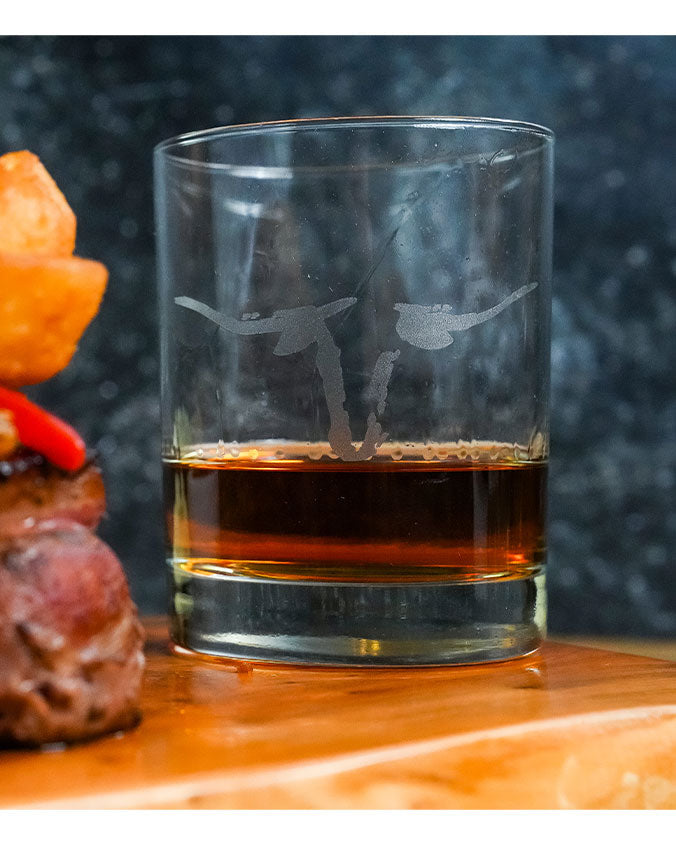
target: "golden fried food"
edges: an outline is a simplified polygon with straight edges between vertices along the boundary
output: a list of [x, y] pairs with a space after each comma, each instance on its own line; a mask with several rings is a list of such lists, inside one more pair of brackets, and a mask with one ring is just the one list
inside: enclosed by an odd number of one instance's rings
[[81, 335], [98, 310], [107, 281], [108, 272], [104, 265], [98, 262], [77, 257], [19, 256], [0, 252], [0, 384], [15, 387], [36, 383], [49, 378], [65, 367], [72, 358]]
[[76, 218], [62, 193], [36, 155], [27, 151], [20, 151], [6, 154], [0, 157], [0, 252], [31, 255], [70, 256], [75, 248]]

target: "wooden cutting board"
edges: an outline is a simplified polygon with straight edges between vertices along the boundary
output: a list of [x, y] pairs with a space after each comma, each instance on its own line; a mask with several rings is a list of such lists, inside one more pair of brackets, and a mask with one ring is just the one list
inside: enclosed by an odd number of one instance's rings
[[163, 624], [151, 623], [141, 725], [132, 731], [61, 751], [0, 752], [0, 807], [151, 808], [676, 808], [676, 663], [551, 642], [530, 658], [482, 667], [357, 670], [237, 666], [170, 654]]

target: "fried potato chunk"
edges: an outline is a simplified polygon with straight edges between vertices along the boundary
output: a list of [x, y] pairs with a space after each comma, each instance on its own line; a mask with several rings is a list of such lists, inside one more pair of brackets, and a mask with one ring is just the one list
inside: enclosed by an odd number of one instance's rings
[[108, 272], [104, 265], [98, 262], [77, 257], [21, 256], [0, 253], [0, 383], [10, 387], [18, 387], [36, 383], [49, 378], [65, 367], [72, 358], [81, 335], [98, 310], [107, 282]]
[[69, 256], [74, 252], [76, 232], [76, 218], [62, 193], [36, 155], [25, 150], [6, 154], [0, 157], [0, 252], [36, 255]]

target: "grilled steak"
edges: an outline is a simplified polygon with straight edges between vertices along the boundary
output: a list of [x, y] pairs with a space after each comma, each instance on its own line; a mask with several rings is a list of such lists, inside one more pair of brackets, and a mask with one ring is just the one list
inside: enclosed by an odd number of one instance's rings
[[138, 717], [137, 704], [143, 665], [143, 634], [120, 562], [109, 547], [93, 534], [105, 510], [105, 494], [100, 469], [91, 461], [77, 473], [62, 472], [36, 453], [24, 448], [0, 464], [0, 744], [39, 744], [86, 739], [99, 734], [131, 726]]
[[78, 473], [68, 473], [55, 467], [38, 454], [30, 450], [22, 449], [9, 460], [0, 461], [0, 538], [20, 535], [32, 526], [45, 519], [69, 519], [95, 530], [105, 510], [105, 494], [100, 469], [91, 460]]
[[41, 522], [23, 532], [0, 540], [0, 742], [37, 745], [50, 742], [82, 740], [109, 731], [130, 727], [138, 718], [137, 703], [144, 660], [142, 650], [143, 634], [121, 565], [109, 547], [82, 525], [70, 520], [56, 519]]

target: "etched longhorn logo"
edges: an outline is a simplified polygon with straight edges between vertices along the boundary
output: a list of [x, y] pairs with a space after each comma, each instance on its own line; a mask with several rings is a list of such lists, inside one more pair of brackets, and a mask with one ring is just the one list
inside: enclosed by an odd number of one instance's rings
[[[225, 315], [190, 297], [181, 296], [174, 299], [177, 305], [194, 311], [231, 333], [245, 335], [280, 334], [279, 339], [273, 351], [274, 355], [283, 356], [302, 351], [313, 343], [317, 345], [315, 365], [321, 379], [330, 419], [329, 442], [335, 453], [344, 461], [367, 460], [375, 455], [378, 447], [387, 437], [377, 417], [385, 411], [388, 390], [395, 362], [400, 354], [399, 350], [380, 352], [366, 392], [376, 408], [368, 415], [366, 432], [360, 447], [354, 447], [349, 416], [344, 406], [346, 398], [340, 352], [327, 325], [327, 320], [357, 303], [356, 297], [339, 299], [321, 306], [303, 306], [275, 311], [271, 317], [262, 318], [256, 313], [243, 315], [241, 320]], [[393, 308], [400, 313], [395, 327], [399, 337], [408, 344], [426, 350], [438, 350], [453, 343], [452, 332], [464, 331], [491, 319], [537, 287], [537, 283], [531, 283], [518, 289], [492, 308], [483, 311], [454, 315], [449, 305], [425, 305], [396, 303]]]

